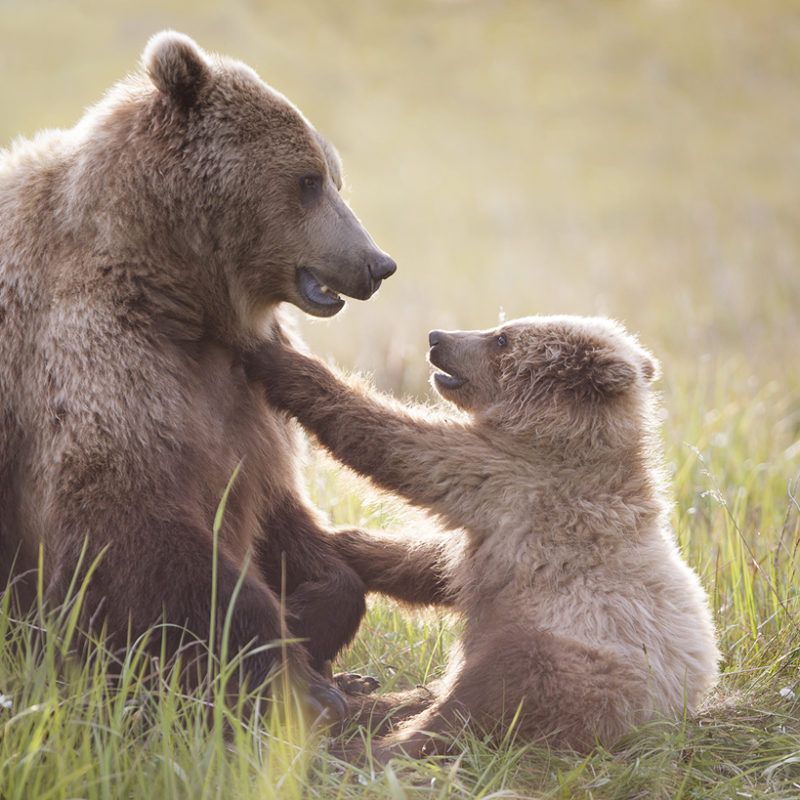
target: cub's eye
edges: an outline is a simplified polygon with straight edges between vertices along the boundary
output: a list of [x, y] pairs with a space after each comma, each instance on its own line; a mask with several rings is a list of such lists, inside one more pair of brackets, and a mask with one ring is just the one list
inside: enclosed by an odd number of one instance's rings
[[507, 335], [504, 333], [500, 333], [495, 339], [495, 343], [498, 348], [505, 348], [508, 343]]

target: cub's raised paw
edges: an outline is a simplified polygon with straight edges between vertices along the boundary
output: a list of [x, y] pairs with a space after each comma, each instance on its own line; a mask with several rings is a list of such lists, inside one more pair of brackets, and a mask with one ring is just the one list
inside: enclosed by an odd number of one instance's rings
[[370, 676], [366, 676], [356, 673], [344, 672], [333, 675], [333, 682], [345, 695], [355, 696], [373, 694], [380, 686], [380, 682], [376, 679]]

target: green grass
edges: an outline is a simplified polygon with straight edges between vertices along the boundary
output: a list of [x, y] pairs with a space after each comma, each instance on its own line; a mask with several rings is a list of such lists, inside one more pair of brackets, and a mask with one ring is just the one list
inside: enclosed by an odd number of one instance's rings
[[[349, 200], [376, 238], [397, 260], [400, 269], [371, 303], [354, 303], [332, 322], [302, 322], [311, 349], [346, 366], [373, 372], [378, 385], [401, 396], [426, 397], [425, 334], [433, 327], [490, 327], [503, 309], [508, 318], [533, 313], [606, 313], [624, 320], [662, 360], [663, 443], [675, 494], [674, 526], [684, 552], [709, 591], [720, 636], [724, 673], [718, 689], [699, 716], [642, 731], [616, 752], [579, 757], [509, 740], [499, 747], [464, 734], [453, 758], [372, 774], [345, 769], [325, 756], [324, 740], [305, 729], [289, 697], [259, 727], [236, 724], [235, 712], [215, 704], [218, 725], [209, 727], [206, 701], [220, 691], [214, 674], [203, 692], [183, 696], [166, 666], [146, 661], [134, 646], [114, 682], [107, 677], [113, 658], [98, 645], [78, 660], [69, 609], [59, 619], [18, 624], [0, 615], [0, 797], [7, 798], [430, 798], [798, 798], [800, 790], [800, 607], [798, 602], [800, 531], [800, 202], [800, 99], [800, 10], [790, 0], [702, 0], [429, 1], [328, 0], [245, 2], [7, 0], [0, 4], [0, 145], [45, 126], [67, 126], [115, 80], [134, 67], [147, 36], [164, 26], [194, 35], [203, 46], [240, 57], [290, 97], [341, 150]], [[434, 613], [410, 617], [376, 599], [357, 639], [337, 666], [368, 671], [390, 688], [424, 683], [440, 671], [458, 626]], [[316, 456], [307, 469], [313, 499], [337, 523], [379, 528], [418, 520]]]
[[175, 669], [164, 669], [143, 654], [142, 643], [134, 643], [121, 662], [96, 642], [85, 647], [81, 658], [75, 652], [75, 642], [64, 620], [51, 616], [21, 623], [2, 615], [5, 644], [0, 662], [6, 708], [0, 717], [0, 789], [4, 800], [89, 797], [94, 798], [140, 797], [144, 798], [221, 797], [225, 788], [241, 784], [243, 791], [233, 796], [268, 798], [298, 796], [307, 777], [311, 752], [307, 746], [310, 736], [290, 694], [277, 713], [271, 715], [261, 728], [241, 722], [241, 705], [230, 708], [220, 701], [223, 669], [211, 675], [206, 686], [189, 695], [180, 690]]

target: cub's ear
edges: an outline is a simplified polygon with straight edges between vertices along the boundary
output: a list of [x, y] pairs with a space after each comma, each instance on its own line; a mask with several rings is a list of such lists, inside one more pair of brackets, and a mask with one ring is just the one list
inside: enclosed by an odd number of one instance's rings
[[146, 71], [155, 86], [165, 95], [184, 108], [188, 108], [195, 103], [200, 92], [209, 81], [211, 76], [209, 65], [203, 53], [191, 38], [173, 31], [163, 31], [154, 35], [149, 41], [142, 55], [142, 61]]
[[593, 365], [591, 383], [598, 392], [609, 395], [621, 394], [631, 388], [636, 381], [637, 373], [635, 366], [628, 361], [618, 356], [611, 355], [604, 358], [599, 358]]
[[649, 384], [658, 377], [659, 371], [658, 363], [647, 352], [641, 351], [634, 354], [630, 359], [618, 354], [609, 354], [604, 357], [599, 357], [592, 366], [591, 382], [598, 391], [604, 394], [611, 395], [620, 394], [628, 390], [639, 380]]
[[643, 350], [640, 357], [642, 374], [645, 382], [649, 383], [659, 379], [661, 372], [659, 362], [651, 355]]

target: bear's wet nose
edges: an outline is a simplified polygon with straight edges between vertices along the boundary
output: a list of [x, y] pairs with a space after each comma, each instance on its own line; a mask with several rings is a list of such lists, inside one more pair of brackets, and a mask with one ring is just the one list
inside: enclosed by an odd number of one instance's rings
[[396, 271], [397, 267], [396, 263], [391, 257], [384, 253], [380, 253], [369, 261], [368, 266], [369, 272], [373, 280], [380, 281], [390, 276]]
[[433, 347], [440, 343], [442, 339], [442, 332], [438, 330], [434, 330], [429, 332], [429, 346]]

